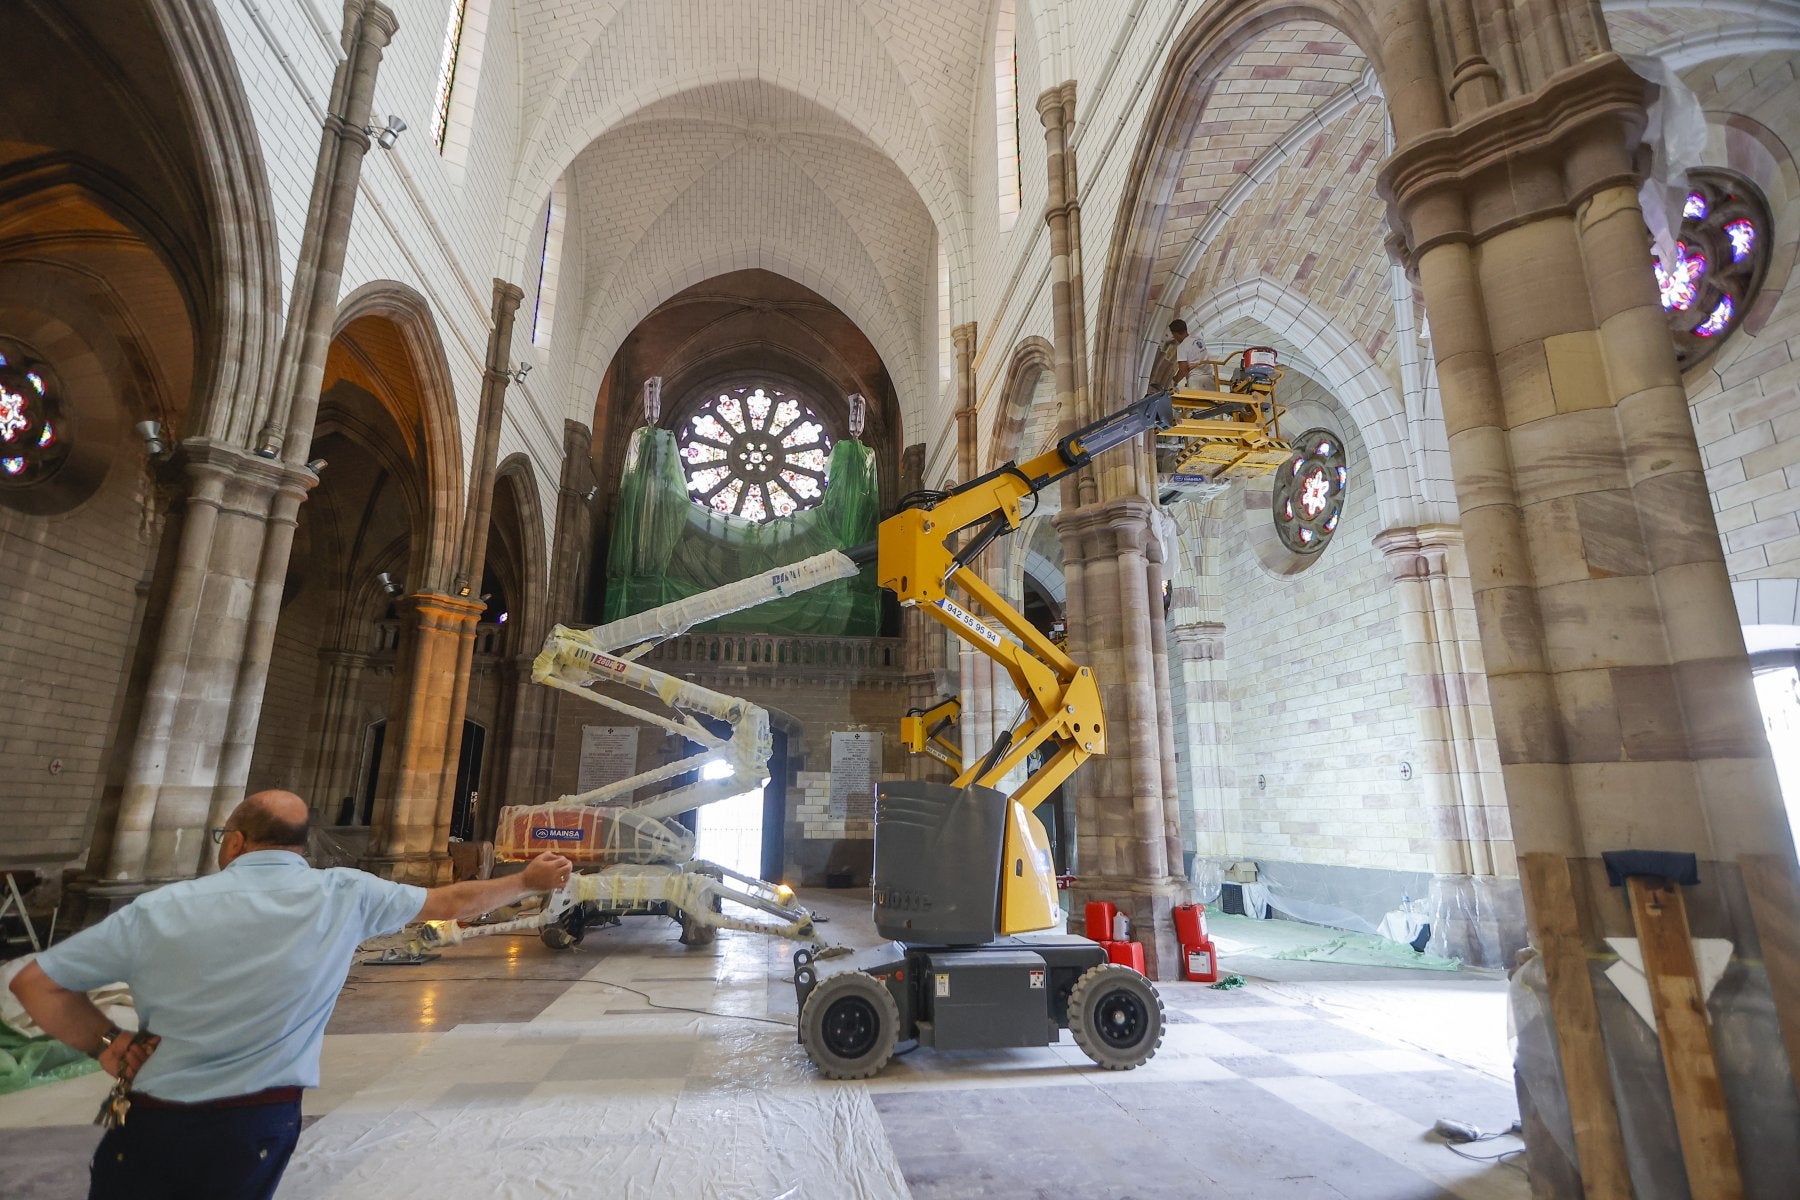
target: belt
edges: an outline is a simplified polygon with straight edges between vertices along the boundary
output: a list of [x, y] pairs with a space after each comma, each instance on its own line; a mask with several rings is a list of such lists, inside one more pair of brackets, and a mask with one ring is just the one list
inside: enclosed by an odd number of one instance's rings
[[167, 1100], [134, 1091], [128, 1096], [131, 1106], [152, 1110], [196, 1111], [264, 1106], [296, 1102], [301, 1099], [303, 1088], [296, 1086], [270, 1087], [258, 1092], [194, 1102], [183, 1102]]

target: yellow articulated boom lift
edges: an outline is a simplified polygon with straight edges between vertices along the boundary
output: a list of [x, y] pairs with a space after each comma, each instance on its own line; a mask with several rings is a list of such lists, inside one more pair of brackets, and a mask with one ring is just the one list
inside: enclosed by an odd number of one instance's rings
[[[897, 781], [881, 784], [876, 819], [874, 914], [878, 932], [900, 944], [880, 960], [821, 976], [809, 948], [794, 954], [800, 1041], [819, 1071], [832, 1078], [865, 1078], [884, 1067], [901, 1039], [945, 1049], [1047, 1045], [1068, 1027], [1085, 1053], [1104, 1068], [1131, 1069], [1150, 1059], [1162, 1040], [1163, 1006], [1152, 984], [1135, 970], [1109, 963], [1100, 945], [1082, 937], [1040, 933], [1056, 924], [1058, 904], [1048, 833], [1032, 811], [1090, 755], [1105, 753], [1106, 732], [1096, 680], [978, 576], [970, 565], [991, 541], [1019, 527], [1022, 501], [1084, 466], [1099, 452], [1176, 425], [1168, 393], [1156, 393], [1061, 440], [1055, 448], [1023, 463], [1010, 463], [945, 493], [932, 493], [881, 523], [877, 545], [878, 582], [906, 606], [917, 606], [1003, 666], [1024, 700], [1022, 719], [974, 763], [953, 752], [939, 755], [961, 770], [952, 784]], [[929, 753], [954, 700], [908, 718], [904, 737], [913, 748]], [[997, 790], [1002, 780], [1044, 748], [1038, 765], [1010, 795]], [[974, 613], [946, 594], [953, 584], [969, 597]]]

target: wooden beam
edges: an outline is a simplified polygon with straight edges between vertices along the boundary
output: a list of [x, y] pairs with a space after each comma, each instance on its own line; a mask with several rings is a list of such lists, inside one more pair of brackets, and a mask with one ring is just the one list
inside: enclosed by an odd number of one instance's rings
[[1588, 944], [1583, 935], [1567, 858], [1555, 853], [1528, 853], [1519, 858], [1521, 877], [1530, 913], [1534, 941], [1545, 965], [1549, 1004], [1574, 1134], [1585, 1200], [1630, 1200], [1632, 1191], [1589, 968]]
[[1657, 877], [1630, 876], [1626, 884], [1641, 951], [1691, 1195], [1715, 1200], [1741, 1200], [1744, 1194], [1733, 1137], [1680, 886]]
[[1790, 1077], [1800, 1081], [1800, 878], [1792, 859], [1782, 854], [1744, 855], [1740, 865], [1788, 1059]]

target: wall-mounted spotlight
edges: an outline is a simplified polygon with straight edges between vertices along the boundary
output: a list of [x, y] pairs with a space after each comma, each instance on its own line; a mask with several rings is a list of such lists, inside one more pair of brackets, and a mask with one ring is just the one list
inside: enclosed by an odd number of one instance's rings
[[382, 571], [377, 574], [376, 578], [385, 593], [390, 596], [398, 596], [402, 590], [400, 585], [388, 571]]
[[465, 598], [472, 594], [472, 584], [468, 576], [464, 574], [460, 574], [455, 577], [454, 584], [457, 596]]
[[517, 383], [522, 384], [527, 376], [533, 368], [531, 363], [521, 360], [515, 369], [510, 373], [513, 380]]
[[365, 126], [365, 133], [374, 138], [377, 144], [385, 150], [391, 150], [397, 141], [399, 135], [408, 128], [406, 122], [398, 115], [390, 115], [386, 126], [378, 130], [373, 124]]
[[583, 495], [584, 502], [592, 502], [597, 495], [598, 489], [597, 485], [592, 485]]
[[867, 401], [861, 393], [853, 393], [848, 398], [849, 411], [848, 422], [849, 428], [852, 438], [861, 439], [866, 423]]
[[160, 422], [153, 420], [146, 420], [137, 423], [134, 427], [144, 442], [147, 455], [152, 459], [159, 459], [166, 449], [161, 437], [161, 429]]
[[272, 429], [265, 428], [259, 436], [259, 441], [253, 452], [258, 457], [269, 459], [275, 458], [279, 452], [281, 443], [280, 439]]
[[315, 475], [321, 474], [328, 464], [328, 460], [322, 457], [309, 460], [306, 465], [308, 469]]

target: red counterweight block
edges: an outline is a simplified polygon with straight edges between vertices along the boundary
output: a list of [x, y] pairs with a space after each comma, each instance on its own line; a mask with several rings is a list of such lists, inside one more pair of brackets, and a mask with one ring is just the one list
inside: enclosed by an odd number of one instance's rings
[[1091, 901], [1085, 905], [1085, 935], [1088, 939], [1100, 942], [1109, 941], [1112, 937], [1113, 920], [1117, 910], [1113, 902]]
[[1141, 943], [1133, 941], [1117, 941], [1105, 940], [1100, 943], [1106, 951], [1109, 961], [1116, 964], [1128, 966], [1141, 974], [1145, 973], [1144, 947]]

